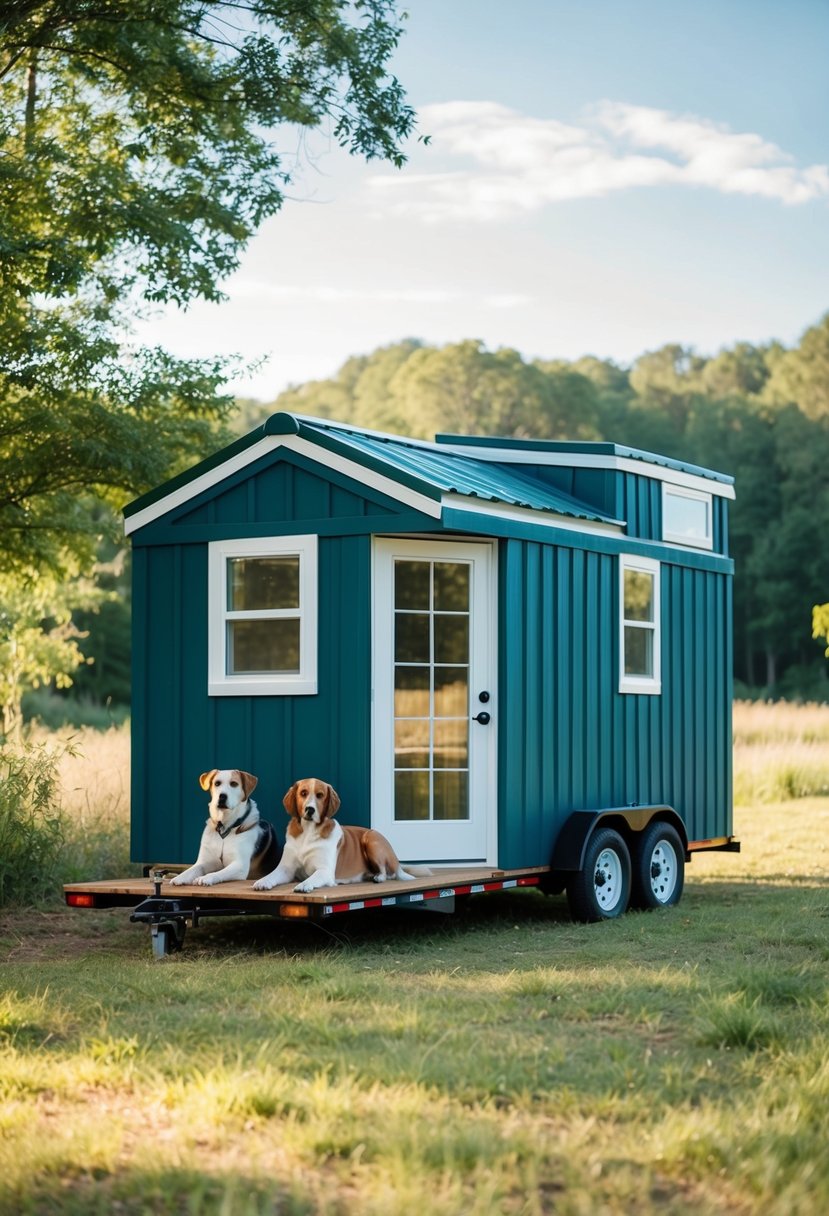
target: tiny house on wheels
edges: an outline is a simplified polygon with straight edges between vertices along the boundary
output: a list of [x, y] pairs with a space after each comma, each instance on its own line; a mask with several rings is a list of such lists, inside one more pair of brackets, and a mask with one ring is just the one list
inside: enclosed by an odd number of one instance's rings
[[282, 794], [303, 773], [322, 777], [340, 792], [342, 822], [379, 828], [402, 859], [432, 867], [431, 879], [294, 894], [291, 886], [255, 894], [249, 882], [162, 890], [162, 880], [73, 885], [66, 898], [76, 904], [126, 904], [151, 895], [134, 916], [149, 921], [161, 946], [179, 944], [185, 919], [235, 911], [314, 917], [352, 908], [400, 903], [445, 908], [458, 893], [526, 884], [566, 894], [574, 916], [588, 921], [617, 916], [629, 906], [668, 906], [681, 896], [685, 863], [699, 849], [737, 849], [731, 815], [732, 575], [726, 520], [734, 481], [721, 473], [616, 444], [438, 436], [434, 443], [374, 432], [320, 419], [278, 412], [255, 431], [125, 509], [133, 549], [132, 856], [137, 861], [183, 866], [195, 860], [206, 810], [197, 775], [212, 767], [236, 767], [257, 774], [259, 811], [283, 833]]

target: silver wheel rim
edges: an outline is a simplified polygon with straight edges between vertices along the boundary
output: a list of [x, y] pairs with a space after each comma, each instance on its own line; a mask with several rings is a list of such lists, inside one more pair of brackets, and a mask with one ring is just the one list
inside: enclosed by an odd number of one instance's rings
[[605, 912], [612, 912], [619, 903], [623, 893], [624, 872], [621, 860], [618, 853], [611, 848], [604, 848], [597, 858], [594, 876], [594, 886], [596, 901], [600, 909]]
[[650, 885], [655, 899], [660, 903], [667, 903], [673, 895], [676, 889], [678, 878], [678, 867], [676, 851], [668, 840], [662, 839], [656, 843], [651, 855], [649, 868], [650, 872]]

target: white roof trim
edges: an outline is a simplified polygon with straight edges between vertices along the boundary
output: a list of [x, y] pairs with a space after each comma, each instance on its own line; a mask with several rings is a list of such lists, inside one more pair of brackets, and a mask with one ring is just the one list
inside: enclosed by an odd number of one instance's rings
[[625, 524], [599, 521], [562, 516], [550, 511], [537, 508], [528, 508], [497, 502], [488, 502], [458, 494], [447, 493], [442, 496], [442, 506], [449, 510], [455, 510], [492, 516], [515, 522], [524, 522], [552, 527], [558, 529], [617, 537], [625, 534]]
[[266, 436], [254, 444], [136, 513], [125, 519], [125, 534], [129, 535], [155, 521], [172, 510], [185, 505], [199, 495], [219, 485], [229, 476], [240, 471], [270, 452], [282, 447], [308, 458], [417, 511], [433, 518], [440, 518], [442, 508], [438, 501], [409, 488], [390, 478], [367, 469], [356, 462], [324, 449], [298, 436]]
[[509, 464], [527, 464], [610, 470], [637, 474], [686, 488], [717, 495], [732, 500], [736, 498], [733, 484], [675, 469], [647, 461], [627, 457], [571, 452], [558, 452], [521, 449], [507, 449], [470, 445], [440, 444], [441, 450], [479, 460]]

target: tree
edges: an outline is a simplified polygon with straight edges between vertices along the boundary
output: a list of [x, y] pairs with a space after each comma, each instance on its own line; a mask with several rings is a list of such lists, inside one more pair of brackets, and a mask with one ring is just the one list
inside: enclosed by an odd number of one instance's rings
[[826, 648], [824, 652], [825, 656], [829, 659], [829, 602], [813, 606], [812, 615], [812, 637], [827, 642]]
[[829, 420], [829, 312], [818, 324], [809, 328], [803, 335], [798, 346], [784, 352], [776, 361], [767, 387], [766, 396], [771, 403], [777, 405], [795, 404], [811, 420]]
[[73, 623], [72, 613], [75, 608], [95, 608], [105, 597], [91, 580], [77, 577], [79, 572], [75, 569], [76, 578], [66, 581], [44, 573], [24, 579], [0, 573], [0, 737], [18, 739], [22, 724], [21, 703], [24, 690], [53, 682], [60, 688], [70, 687], [71, 675], [80, 664], [86, 661], [78, 645], [81, 634]]
[[517, 351], [505, 347], [491, 353], [478, 341], [469, 340], [439, 348], [416, 349], [390, 380], [388, 412], [403, 423], [407, 434], [431, 438], [437, 431], [536, 438], [590, 437], [595, 435], [595, 396], [588, 380], [569, 372], [546, 372], [543, 367], [525, 362]]
[[265, 218], [279, 211], [290, 175], [272, 135], [283, 123], [309, 129], [327, 122], [336, 140], [353, 153], [403, 163], [402, 143], [412, 130], [414, 115], [386, 64], [401, 34], [393, 0], [240, 0], [232, 5], [183, 0], [14, 0], [0, 11], [0, 346], [0, 550], [5, 569], [65, 568], [75, 552], [89, 560], [100, 524], [88, 511], [90, 501], [117, 501], [145, 490], [214, 446], [231, 404], [220, 392], [230, 369], [218, 361], [187, 362], [130, 344], [130, 320], [153, 304], [222, 299], [221, 282], [237, 265], [244, 246]]

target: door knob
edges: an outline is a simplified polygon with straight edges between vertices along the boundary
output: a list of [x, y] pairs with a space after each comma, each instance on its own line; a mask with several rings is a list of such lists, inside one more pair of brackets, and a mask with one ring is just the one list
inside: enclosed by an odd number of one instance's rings
[[491, 715], [486, 711], [482, 711], [471, 719], [482, 725], [487, 725], [491, 719]]

